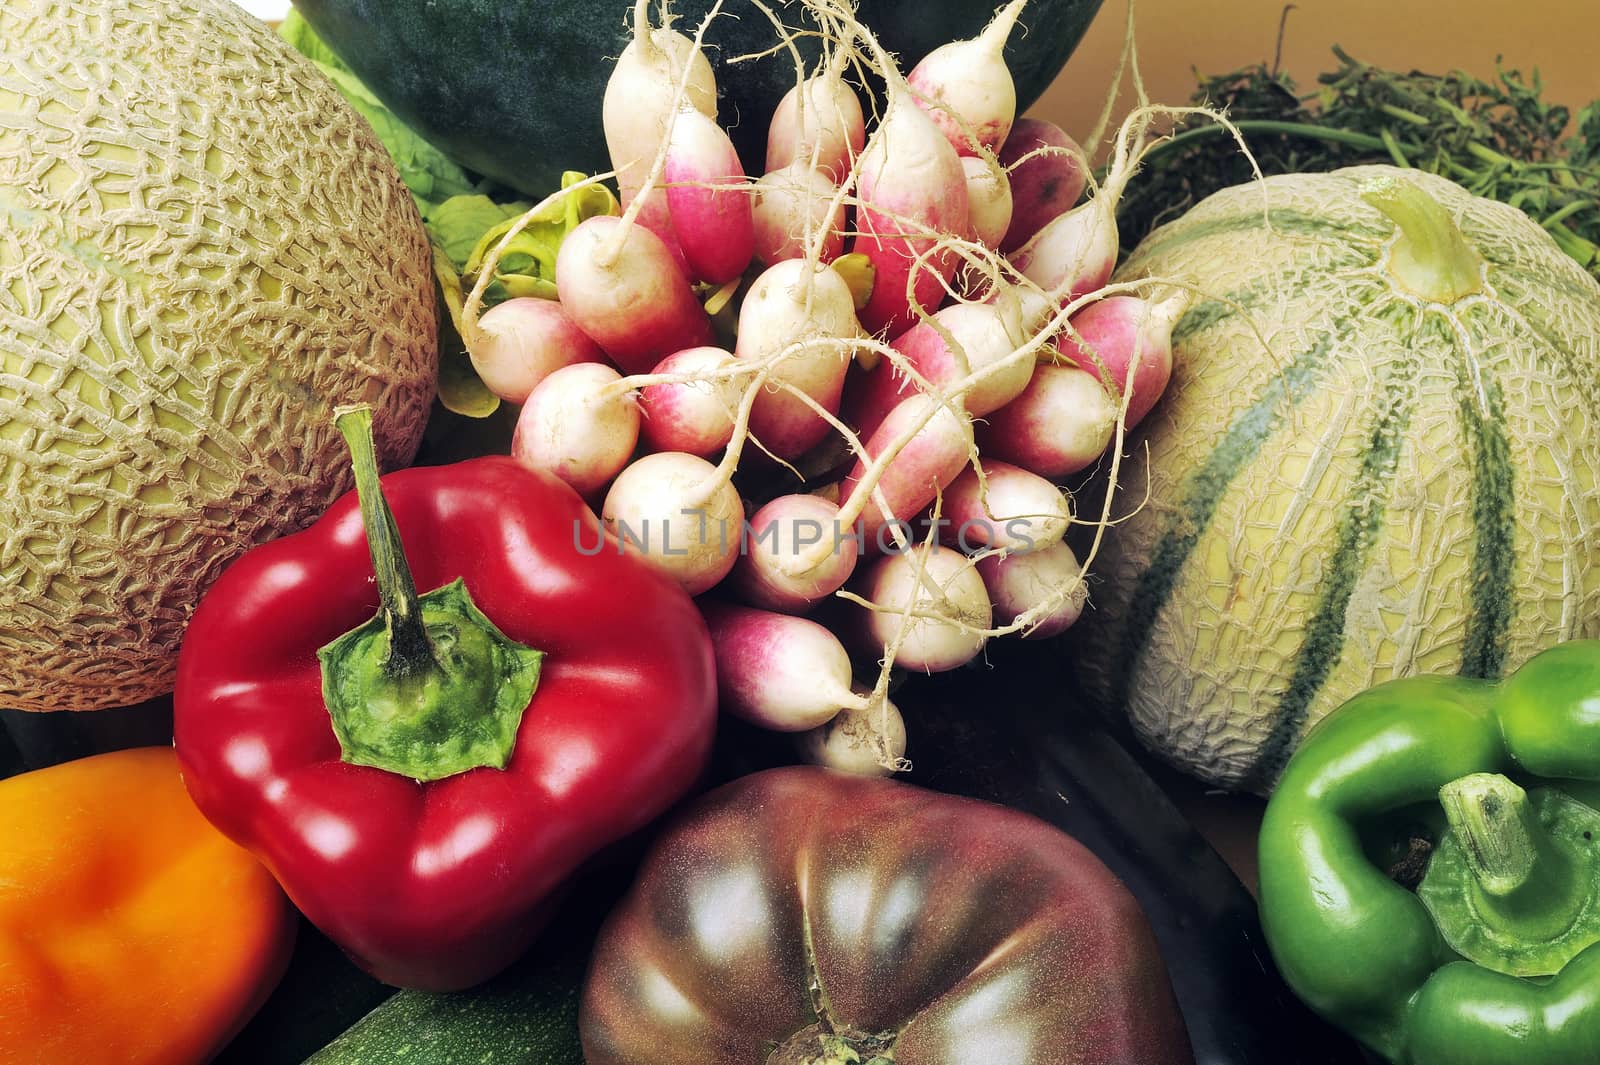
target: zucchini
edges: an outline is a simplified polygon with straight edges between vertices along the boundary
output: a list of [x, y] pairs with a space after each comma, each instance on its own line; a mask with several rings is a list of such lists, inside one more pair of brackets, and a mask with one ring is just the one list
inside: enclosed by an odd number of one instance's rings
[[[629, 38], [631, 0], [343, 0], [296, 0], [296, 7], [324, 41], [401, 120], [462, 165], [530, 195], [543, 196], [559, 187], [562, 170], [609, 170], [600, 123], [601, 100], [613, 63]], [[794, 84], [794, 64], [787, 52], [730, 67], [724, 60], [770, 48], [774, 38], [771, 23], [744, 0], [729, 0], [725, 16], [713, 23], [706, 39], [720, 87], [719, 113], [752, 175], [762, 172], [767, 122], [780, 97]], [[1014, 31], [1005, 51], [1017, 85], [1019, 112], [1038, 98], [1064, 64], [1097, 11], [1102, 0], [1031, 0], [1021, 20], [1032, 32]], [[857, 15], [908, 68], [937, 45], [977, 34], [998, 5], [957, 0], [862, 0]], [[710, 8], [710, 0], [678, 0], [670, 6], [678, 24], [692, 31]], [[789, 22], [797, 21], [792, 0], [774, 5]]]
[[439, 994], [406, 990], [396, 993], [307, 1060], [306, 1065], [464, 1065], [491, 1062], [495, 1065], [584, 1065], [577, 1027], [578, 1002], [589, 941], [569, 942], [553, 954], [540, 947], [500, 977], [472, 991]]
[[588, 873], [561, 902], [555, 925], [536, 942], [531, 952], [502, 975], [470, 991], [445, 993], [400, 990], [307, 1059], [304, 1065], [480, 1065], [584, 1065], [578, 1030], [578, 1004], [590, 950], [605, 914], [620, 896], [633, 869], [624, 859], [632, 851], [625, 847], [611, 856], [619, 863]]

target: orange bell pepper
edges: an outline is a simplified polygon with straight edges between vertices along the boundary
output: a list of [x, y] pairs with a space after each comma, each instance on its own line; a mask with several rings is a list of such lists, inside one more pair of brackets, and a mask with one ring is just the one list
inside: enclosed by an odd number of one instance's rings
[[188, 798], [171, 748], [146, 748], [96, 756], [0, 780], [0, 1065], [82, 1065], [96, 1061], [124, 1065], [197, 1065], [213, 1056], [259, 1007], [285, 971], [295, 931], [291, 909], [270, 874], [251, 856], [211, 827]]

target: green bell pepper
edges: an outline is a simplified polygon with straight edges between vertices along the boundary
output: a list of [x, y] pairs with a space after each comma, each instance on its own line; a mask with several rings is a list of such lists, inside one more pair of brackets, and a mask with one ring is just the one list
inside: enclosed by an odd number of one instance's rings
[[[1423, 675], [1382, 684], [1352, 699], [1313, 730], [1292, 759], [1268, 806], [1260, 837], [1260, 903], [1268, 944], [1288, 983], [1309, 1005], [1397, 1065], [1591, 1065], [1600, 1060], [1600, 812], [1600, 660], [1600, 640], [1558, 644], [1501, 682]], [[1418, 851], [1427, 852], [1427, 872], [1419, 886], [1407, 887], [1421, 863]]]

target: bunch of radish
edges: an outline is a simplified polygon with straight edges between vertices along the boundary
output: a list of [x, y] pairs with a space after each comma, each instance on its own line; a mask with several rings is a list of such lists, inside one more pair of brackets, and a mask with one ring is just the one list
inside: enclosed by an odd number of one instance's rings
[[[1077, 519], [1064, 481], [1106, 458], [1113, 480], [1121, 432], [1150, 411], [1171, 373], [1171, 331], [1188, 298], [1145, 282], [1109, 284], [1117, 249], [1115, 201], [1137, 166], [1145, 127], [1125, 125], [1106, 179], [1079, 205], [1089, 175], [1082, 150], [1051, 123], [1015, 117], [1015, 92], [1001, 52], [1026, 3], [1009, 2], [978, 37], [941, 46], [904, 75], [842, 0], [800, 0], [827, 42], [818, 68], [804, 71], [771, 120], [764, 175], [748, 176], [717, 117], [715, 77], [695, 38], [652, 22], [646, 0], [638, 0], [632, 41], [617, 60], [604, 103], [605, 133], [624, 214], [587, 219], [563, 241], [555, 270], [559, 302], [515, 298], [477, 315], [499, 251], [490, 254], [465, 310], [466, 338], [487, 384], [521, 409], [512, 454], [565, 480], [597, 507], [618, 549], [641, 552], [699, 597], [714, 640], [724, 710], [769, 728], [798, 733], [810, 758], [858, 773], [903, 766], [906, 726], [887, 696], [892, 670], [948, 671], [975, 659], [991, 637], [1056, 635], [1077, 621], [1088, 597], [1082, 565], [1063, 537]], [[870, 132], [856, 87], [864, 71], [887, 86], [880, 115]]]

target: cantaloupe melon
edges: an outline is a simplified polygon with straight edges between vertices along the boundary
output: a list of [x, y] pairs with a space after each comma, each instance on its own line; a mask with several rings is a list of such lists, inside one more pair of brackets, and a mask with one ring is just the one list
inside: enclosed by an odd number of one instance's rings
[[[1170, 277], [1206, 293], [1176, 326], [1173, 380], [1162, 402], [1131, 439], [1122, 478], [1126, 507], [1149, 500], [1105, 541], [1075, 663], [1093, 695], [1126, 713], [1149, 746], [1192, 773], [1223, 786], [1267, 790], [1304, 732], [1328, 711], [1372, 683], [1421, 671], [1497, 677], [1555, 641], [1600, 635], [1600, 287], [1519, 211], [1485, 200], [1431, 175], [1380, 167], [1281, 177], [1221, 192], [1146, 238], [1121, 273]], [[1392, 200], [1408, 187], [1426, 194], [1407, 209]], [[1412, 221], [1404, 231], [1389, 214], [1397, 210]]]
[[419, 440], [436, 373], [436, 329], [428, 245], [414, 206], [378, 141], [323, 76], [258, 22], [223, 0], [5, 0], [0, 5], [0, 708], [89, 709], [139, 701], [169, 689], [175, 650], [200, 591], [247, 546], [305, 525], [351, 484], [332, 406], [366, 400], [377, 405], [381, 456], [390, 465], [408, 461]]

